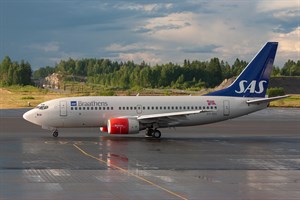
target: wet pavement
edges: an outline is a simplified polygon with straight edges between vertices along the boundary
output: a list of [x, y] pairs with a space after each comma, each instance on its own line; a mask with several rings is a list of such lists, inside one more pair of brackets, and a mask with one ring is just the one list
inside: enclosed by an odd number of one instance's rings
[[81, 129], [61, 129], [59, 138], [53, 138], [51, 133], [27, 122], [20, 117], [25, 110], [0, 110], [0, 199], [128, 199], [258, 199], [300, 199], [300, 109], [275, 109], [271, 108], [237, 119], [210, 125], [170, 129], [162, 129], [162, 139], [144, 138], [143, 134], [124, 136], [109, 136], [93, 128]]

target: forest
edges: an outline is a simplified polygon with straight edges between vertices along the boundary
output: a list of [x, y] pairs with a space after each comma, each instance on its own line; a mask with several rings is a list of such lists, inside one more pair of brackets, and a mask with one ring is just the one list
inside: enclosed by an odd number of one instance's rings
[[[178, 89], [197, 88], [209, 88], [217, 86], [225, 79], [237, 76], [244, 68], [248, 62], [237, 59], [231, 66], [226, 62], [217, 58], [213, 58], [208, 61], [194, 61], [184, 60], [182, 65], [170, 62], [166, 64], [159, 64], [152, 66], [144, 62], [137, 64], [132, 61], [122, 62], [118, 62], [107, 59], [86, 58], [82, 59], [74, 59], [62, 60], [53, 67], [50, 66], [42, 67], [32, 73], [31, 65], [23, 60], [19, 63], [11, 60], [7, 55], [0, 64], [0, 85], [27, 85], [32, 83], [32, 79], [38, 80], [47, 76], [53, 73], [60, 73], [65, 81], [85, 81], [92, 84], [99, 84], [108, 87], [112, 87], [120, 89], [126, 89], [138, 87], [141, 88], [174, 88]], [[300, 76], [300, 60], [296, 61], [288, 60], [282, 68], [276, 67], [273, 69], [272, 76]]]

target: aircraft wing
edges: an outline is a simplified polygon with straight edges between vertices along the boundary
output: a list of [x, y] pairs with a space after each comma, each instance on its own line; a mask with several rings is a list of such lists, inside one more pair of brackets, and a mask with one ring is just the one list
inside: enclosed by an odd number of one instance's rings
[[267, 98], [263, 98], [251, 100], [246, 101], [247, 104], [253, 104], [264, 103], [273, 101], [289, 97], [289, 95], [283, 95], [285, 96], [280, 96]]
[[196, 114], [207, 112], [215, 112], [213, 111], [196, 110], [194, 111], [188, 111], [176, 112], [166, 113], [154, 114], [137, 116], [137, 120], [138, 120], [142, 123], [151, 123], [156, 122], [160, 124], [167, 124], [170, 126], [175, 125], [181, 120], [186, 120], [186, 116]]

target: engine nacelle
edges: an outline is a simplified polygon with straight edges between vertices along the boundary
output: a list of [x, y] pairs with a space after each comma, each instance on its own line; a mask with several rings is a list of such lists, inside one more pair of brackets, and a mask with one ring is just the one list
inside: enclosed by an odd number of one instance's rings
[[140, 128], [138, 120], [134, 119], [126, 118], [111, 118], [110, 120], [109, 118], [107, 125], [108, 133], [111, 134], [135, 134], [139, 133]]
[[108, 132], [108, 130], [106, 126], [104, 127], [100, 127], [100, 131], [103, 132]]

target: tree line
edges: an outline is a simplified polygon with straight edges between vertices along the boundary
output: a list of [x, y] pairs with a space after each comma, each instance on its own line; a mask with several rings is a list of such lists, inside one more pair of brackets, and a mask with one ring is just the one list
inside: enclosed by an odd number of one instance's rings
[[[58, 72], [65, 76], [65, 80], [75, 81], [77, 77], [87, 77], [87, 83], [100, 84], [109, 87], [114, 87], [122, 89], [126, 89], [135, 87], [150, 88], [175, 88], [184, 89], [189, 88], [214, 87], [220, 84], [225, 79], [237, 76], [244, 68], [248, 63], [242, 60], [236, 59], [231, 67], [227, 62], [221, 61], [217, 58], [213, 58], [209, 61], [194, 61], [184, 60], [183, 66], [172, 62], [165, 64], [159, 64], [152, 66], [144, 62], [137, 64], [132, 61], [122, 62], [117, 62], [106, 59], [83, 59], [75, 60], [70, 58], [70, 59], [61, 61], [54, 67], [49, 67], [41, 68], [34, 72], [34, 77], [39, 78], [44, 77], [54, 72]], [[288, 60], [281, 69], [276, 66], [272, 73], [272, 76], [300, 76], [300, 59], [296, 62], [292, 60]]]
[[[245, 61], [237, 59], [231, 66], [226, 62], [217, 58], [213, 58], [208, 61], [193, 61], [185, 60], [182, 65], [170, 62], [166, 64], [159, 64], [152, 66], [144, 62], [137, 64], [132, 61], [122, 62], [118, 62], [107, 59], [79, 59], [75, 60], [70, 58], [67, 60], [62, 60], [53, 67], [48, 66], [40, 68], [32, 73], [31, 67], [29, 63], [22, 60], [20, 63], [12, 61], [7, 55], [0, 64], [0, 84], [5, 85], [13, 85], [11, 84], [26, 85], [31, 84], [31, 75], [35, 79], [43, 78], [55, 72], [63, 75], [65, 81], [81, 80], [86, 79], [88, 83], [105, 85], [103, 86], [124, 89], [136, 87], [149, 88], [176, 88], [183, 89], [190, 88], [213, 87], [217, 86], [225, 79], [237, 76], [244, 68], [248, 63]], [[300, 76], [300, 59], [296, 62], [292, 60], [288, 60], [281, 69], [276, 66], [272, 73], [273, 76]]]
[[213, 87], [221, 83], [225, 79], [240, 73], [247, 64], [247, 62], [237, 59], [231, 67], [227, 62], [221, 61], [217, 58], [213, 58], [209, 61], [194, 61], [184, 60], [183, 65], [172, 63], [163, 64], [152, 66], [144, 62], [137, 64], [132, 61], [122, 62], [117, 62], [106, 59], [85, 59], [75, 60], [70, 58], [69, 60], [60, 62], [54, 67], [48, 67], [41, 68], [34, 72], [33, 77], [36, 78], [42, 78], [54, 72], [60, 72], [65, 78], [65, 80], [73, 81], [77, 77], [87, 77], [87, 83], [100, 84], [109, 87], [114, 87], [122, 89], [126, 89], [134, 87], [153, 88], [180, 88], [203, 87]]
[[19, 63], [15, 61], [11, 61], [11, 60], [7, 55], [2, 61], [0, 64], [0, 85], [28, 85], [32, 84], [31, 80], [32, 72], [31, 65], [23, 60]]

